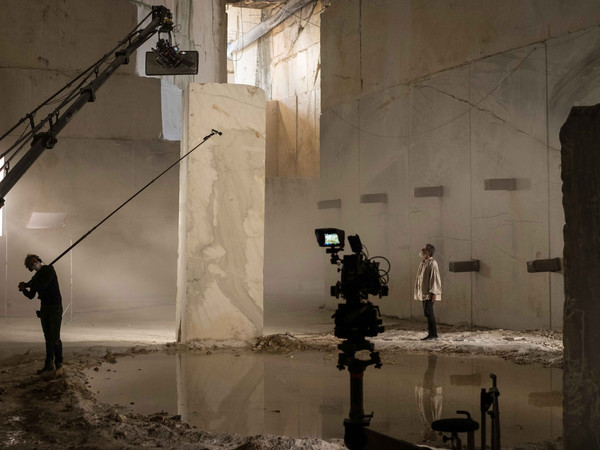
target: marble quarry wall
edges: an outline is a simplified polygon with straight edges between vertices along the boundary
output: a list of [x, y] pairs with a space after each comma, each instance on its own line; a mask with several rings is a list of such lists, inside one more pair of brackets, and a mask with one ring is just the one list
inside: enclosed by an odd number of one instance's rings
[[[436, 311], [439, 322], [506, 328], [562, 328], [564, 295], [562, 272], [527, 273], [527, 261], [563, 257], [559, 130], [573, 105], [596, 104], [600, 99], [597, 71], [600, 47], [600, 14], [593, 1], [519, 2], [484, 2], [476, 7], [470, 2], [417, 2], [334, 0], [321, 16], [322, 102], [320, 156], [320, 214], [322, 225], [343, 228], [348, 235], [358, 233], [372, 255], [382, 255], [391, 260], [390, 296], [378, 302], [384, 314], [421, 319], [422, 307], [412, 300], [412, 288], [422, 246], [429, 241], [437, 247], [436, 257], [442, 270], [443, 298]], [[449, 272], [450, 261], [480, 260], [480, 272]], [[324, 258], [325, 292], [337, 276]]]

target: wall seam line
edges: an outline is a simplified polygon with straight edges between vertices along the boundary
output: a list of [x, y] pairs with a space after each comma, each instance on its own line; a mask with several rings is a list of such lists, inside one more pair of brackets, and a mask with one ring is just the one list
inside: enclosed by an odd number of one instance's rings
[[[545, 107], [546, 111], [546, 140], [547, 176], [548, 183], [547, 185], [548, 203], [547, 209], [548, 225], [548, 258], [552, 258], [551, 225], [551, 215], [550, 211], [551, 205], [551, 195], [550, 160], [549, 125], [549, 97], [548, 74], [548, 47], [547, 42], [544, 43], [545, 55], [545, 91], [546, 103]], [[548, 272], [548, 280], [549, 294], [548, 298], [549, 304], [549, 329], [553, 330], [552, 311], [552, 274]]]
[[[470, 199], [470, 258], [473, 259], [473, 182], [472, 151], [472, 112], [473, 108], [471, 106], [471, 74], [472, 64], [469, 64], [468, 69], [468, 86], [469, 108], [469, 157]], [[470, 272], [470, 282], [471, 286], [470, 293], [470, 322], [472, 328], [474, 325], [473, 316], [474, 282], [475, 272]]]

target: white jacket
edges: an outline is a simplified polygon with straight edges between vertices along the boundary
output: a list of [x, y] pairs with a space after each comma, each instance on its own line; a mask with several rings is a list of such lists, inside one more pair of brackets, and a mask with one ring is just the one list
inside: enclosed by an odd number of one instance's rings
[[442, 292], [441, 285], [441, 278], [437, 262], [431, 257], [420, 263], [417, 273], [414, 290], [414, 299], [420, 301], [429, 300], [431, 294], [436, 294], [436, 301], [440, 301]]

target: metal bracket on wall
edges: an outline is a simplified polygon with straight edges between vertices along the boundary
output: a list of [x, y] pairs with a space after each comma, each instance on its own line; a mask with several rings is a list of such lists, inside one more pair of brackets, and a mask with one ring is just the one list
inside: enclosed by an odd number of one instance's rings
[[539, 259], [527, 262], [527, 272], [531, 273], [542, 272], [561, 272], [561, 262], [560, 258], [553, 258], [551, 259]]
[[480, 268], [480, 260], [468, 260], [466, 261], [449, 261], [449, 268], [450, 272], [479, 272]]
[[517, 178], [498, 178], [496, 179], [484, 179], [484, 190], [488, 191], [489, 190], [498, 190], [513, 191], [517, 190]]
[[387, 193], [379, 193], [375, 194], [365, 194], [361, 195], [360, 199], [360, 203], [387, 203], [388, 201]]
[[317, 203], [318, 209], [341, 209], [342, 205], [342, 200], [340, 199], [333, 199], [331, 200], [326, 200], [318, 201]]
[[443, 197], [443, 186], [433, 186], [431, 187], [414, 187], [414, 197]]

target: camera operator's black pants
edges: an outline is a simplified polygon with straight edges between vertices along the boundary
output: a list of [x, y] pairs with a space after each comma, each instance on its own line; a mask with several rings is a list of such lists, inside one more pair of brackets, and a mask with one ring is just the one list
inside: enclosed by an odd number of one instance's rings
[[63, 361], [62, 347], [62, 343], [60, 339], [60, 332], [63, 309], [61, 305], [42, 305], [40, 311], [40, 318], [45, 340], [46, 348], [46, 354], [45, 367], [51, 367], [54, 361], [57, 368], [61, 366]]
[[433, 337], [437, 337], [437, 331], [434, 312], [434, 306], [435, 300], [425, 300], [421, 302], [423, 303], [424, 314], [427, 319], [428, 325], [428, 335]]

